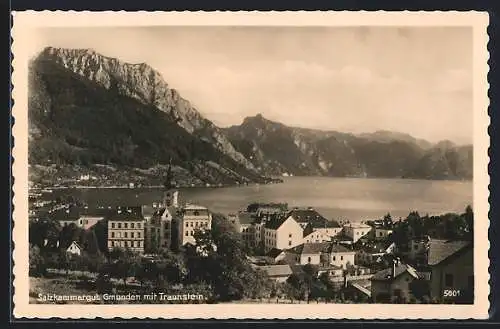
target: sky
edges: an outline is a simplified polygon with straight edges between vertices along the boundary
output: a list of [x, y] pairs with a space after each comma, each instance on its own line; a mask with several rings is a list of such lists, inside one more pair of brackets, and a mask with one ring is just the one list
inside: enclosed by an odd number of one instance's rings
[[468, 27], [211, 27], [189, 27], [165, 26], [160, 27], [74, 28], [39, 29], [34, 31], [30, 51], [34, 56], [46, 46], [72, 48], [90, 48], [103, 55], [116, 58], [129, 63], [146, 63], [158, 70], [171, 87], [176, 89], [206, 117], [221, 127], [240, 124], [245, 117], [261, 113], [264, 117], [293, 126], [357, 133], [364, 133], [385, 130], [403, 132], [434, 142], [446, 139], [459, 143], [472, 143], [473, 100], [472, 95], [472, 28]]

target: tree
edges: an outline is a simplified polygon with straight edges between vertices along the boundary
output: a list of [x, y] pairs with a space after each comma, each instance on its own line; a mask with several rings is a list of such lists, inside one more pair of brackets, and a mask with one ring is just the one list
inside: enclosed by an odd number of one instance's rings
[[40, 248], [37, 246], [30, 246], [29, 251], [29, 275], [32, 276], [41, 276], [45, 274], [46, 272], [46, 265], [45, 261], [40, 252]]
[[57, 264], [59, 269], [66, 269], [66, 274], [70, 273], [69, 272], [69, 264], [70, 260], [69, 255], [65, 249], [60, 249], [57, 260]]
[[468, 205], [465, 210], [465, 212], [463, 216], [466, 224], [467, 237], [471, 240], [473, 240], [474, 234], [474, 214], [471, 206], [469, 205]]

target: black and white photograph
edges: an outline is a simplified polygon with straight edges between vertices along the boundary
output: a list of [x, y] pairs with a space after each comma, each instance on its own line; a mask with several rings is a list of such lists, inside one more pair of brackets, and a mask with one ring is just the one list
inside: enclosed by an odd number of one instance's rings
[[[351, 305], [361, 312], [379, 304], [392, 319], [390, 304], [449, 307], [468, 305], [477, 312], [478, 303], [487, 303], [488, 262], [479, 275], [477, 262], [487, 262], [487, 155], [487, 107], [478, 109], [478, 98], [487, 100], [486, 78], [475, 71], [487, 69], [486, 60], [477, 66], [477, 28], [471, 24], [343, 25], [240, 24], [152, 24], [143, 13], [142, 24], [79, 24], [65, 26], [49, 23], [32, 27], [16, 63], [23, 68], [26, 99], [17, 111], [24, 112], [26, 151], [26, 212], [13, 220], [22, 223], [26, 278], [21, 298], [33, 309], [51, 304], [53, 309], [77, 306], [73, 310], [102, 305], [154, 304], [165, 308], [188, 304], [262, 307], [265, 313], [283, 306], [300, 316], [301, 308], [333, 310]], [[477, 243], [483, 244], [479, 259]]]

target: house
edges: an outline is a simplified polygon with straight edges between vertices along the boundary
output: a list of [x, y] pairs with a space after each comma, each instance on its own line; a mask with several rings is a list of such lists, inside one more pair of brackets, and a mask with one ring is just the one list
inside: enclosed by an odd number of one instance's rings
[[303, 237], [303, 230], [299, 223], [294, 220], [292, 216], [286, 217], [276, 215], [264, 223], [264, 250], [267, 252], [274, 248], [281, 249], [290, 249], [302, 243]]
[[107, 239], [108, 249], [119, 247], [120, 248], [127, 248], [135, 252], [144, 253], [144, 219], [142, 215], [142, 207], [117, 207], [115, 211], [107, 217], [108, 227], [108, 235]]
[[66, 252], [71, 254], [80, 256], [83, 250], [83, 248], [75, 241], [74, 240], [66, 250]]
[[356, 248], [356, 253], [355, 257], [356, 263], [361, 264], [367, 265], [367, 266], [377, 262], [381, 261], [383, 256], [389, 254], [393, 253], [395, 248], [395, 243], [391, 242], [385, 242], [379, 241], [374, 243], [369, 243], [363, 244]]
[[187, 243], [196, 244], [196, 241], [194, 237], [195, 230], [210, 230], [212, 221], [212, 215], [210, 211], [205, 207], [191, 204], [187, 204], [180, 209], [179, 216], [178, 225], [179, 245], [181, 246]]
[[163, 249], [169, 249], [172, 247], [173, 223], [174, 216], [176, 215], [177, 209], [171, 206], [169, 207], [163, 206], [165, 207], [156, 208], [156, 211], [152, 214], [150, 218], [145, 220], [145, 227], [144, 231], [145, 241], [145, 249], [151, 252], [157, 252]]
[[383, 240], [387, 239], [387, 237], [393, 233], [393, 232], [392, 228], [380, 227], [375, 227], [372, 231], [375, 240]]
[[445, 296], [445, 290], [458, 292], [459, 296], [448, 296], [453, 299], [459, 297], [468, 302], [473, 303], [474, 285], [473, 245], [470, 241], [456, 241], [430, 240], [428, 263], [431, 269], [430, 286], [431, 297], [440, 299]]
[[429, 236], [425, 236], [420, 238], [413, 238], [408, 242], [408, 246], [407, 257], [416, 263], [423, 264], [427, 264], [428, 260], [427, 259], [430, 245], [430, 241], [431, 241]]
[[63, 227], [73, 224], [78, 227], [83, 227], [83, 222], [80, 217], [80, 211], [77, 207], [69, 206], [70, 207], [65, 207], [54, 210], [49, 212], [49, 217], [55, 221], [59, 222], [60, 226]]
[[331, 237], [325, 233], [320, 229], [315, 230], [310, 223], [306, 225], [302, 227], [304, 227], [303, 239], [303, 243], [315, 243], [326, 242], [331, 240]]
[[109, 213], [109, 209], [91, 209], [85, 208], [81, 209], [75, 206], [69, 206], [51, 212], [50, 215], [51, 218], [59, 222], [62, 227], [64, 227], [72, 224], [78, 227], [86, 230], [89, 229], [100, 221], [104, 219]]
[[324, 273], [326, 273], [331, 277], [339, 277], [343, 276], [344, 272], [343, 268], [339, 266], [326, 264], [324, 265], [320, 265], [318, 268], [318, 277]]
[[257, 266], [256, 268], [261, 270], [263, 271], [267, 274], [269, 278], [276, 281], [277, 282], [286, 282], [287, 280], [292, 274], [293, 273], [291, 268], [290, 265], [265, 265], [263, 266]]
[[108, 209], [100, 208], [90, 208], [86, 207], [82, 209], [81, 208], [80, 213], [81, 227], [86, 230], [90, 229], [92, 227], [98, 223], [100, 221], [105, 219], [106, 217], [110, 212]]
[[328, 250], [328, 257], [330, 265], [334, 265], [346, 269], [348, 265], [355, 265], [355, 251], [349, 249], [339, 244], [335, 243], [331, 243]]
[[359, 301], [368, 301], [371, 297], [371, 280], [358, 280], [356, 281], [349, 281], [345, 282], [346, 286], [343, 290], [344, 295], [348, 300]]
[[389, 303], [395, 298], [403, 302], [408, 302], [411, 294], [411, 290], [410, 286], [413, 281], [419, 278], [417, 271], [409, 265], [396, 261], [395, 260], [392, 267], [377, 272], [371, 279], [371, 291], [372, 301], [375, 303]]
[[313, 265], [328, 264], [328, 257], [327, 257], [329, 245], [330, 244], [322, 242], [324, 243], [305, 243], [288, 250], [287, 249], [287, 253], [294, 254], [296, 262], [301, 265], [305, 265], [309, 264]]
[[253, 225], [255, 219], [251, 213], [245, 212], [240, 212], [237, 214], [230, 214], [228, 217], [229, 221], [233, 224], [236, 231], [241, 234], [243, 242], [248, 246], [256, 246], [255, 235], [255, 229]]
[[268, 253], [267, 252], [265, 256], [271, 259], [275, 263], [285, 259], [287, 252], [279, 249], [273, 248]]
[[353, 243], [355, 243], [361, 238], [369, 233], [372, 229], [372, 227], [366, 224], [360, 223], [350, 223], [343, 226], [343, 234], [352, 239]]
[[[313, 232], [317, 232], [323, 236], [324, 241], [329, 241], [331, 237], [335, 236], [341, 232], [342, 228], [339, 223], [333, 220], [329, 220], [324, 217], [312, 207], [305, 209], [295, 208], [289, 212], [288, 211], [288, 216], [292, 216], [296, 222], [305, 224], [307, 224], [303, 226], [309, 230], [304, 236], [304, 242], [308, 242], [306, 240], [308, 235]], [[313, 238], [311, 237], [309, 242], [320, 242], [318, 238]]]

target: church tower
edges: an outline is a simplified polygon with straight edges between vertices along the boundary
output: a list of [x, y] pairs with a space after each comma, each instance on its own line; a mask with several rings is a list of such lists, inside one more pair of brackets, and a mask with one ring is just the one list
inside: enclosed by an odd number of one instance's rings
[[178, 196], [177, 185], [175, 181], [173, 176], [171, 160], [170, 161], [166, 178], [164, 182], [164, 201], [163, 201], [165, 206], [170, 207], [170, 206], [177, 207], [179, 206], [178, 201]]

